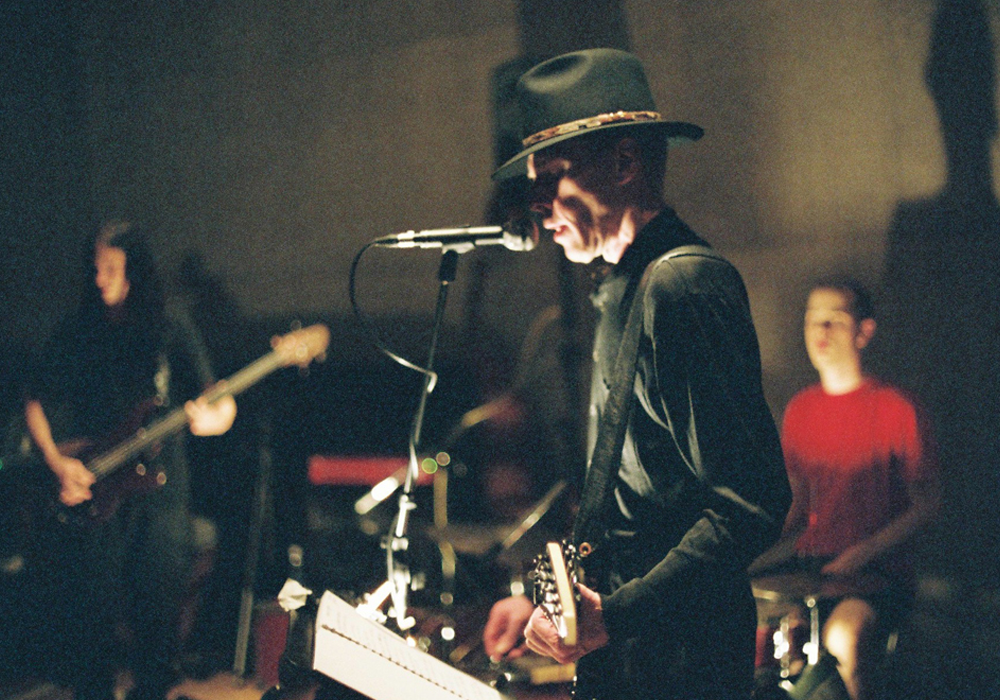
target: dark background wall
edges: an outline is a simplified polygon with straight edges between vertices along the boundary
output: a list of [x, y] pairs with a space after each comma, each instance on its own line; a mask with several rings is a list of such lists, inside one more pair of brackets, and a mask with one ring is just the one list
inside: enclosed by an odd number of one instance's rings
[[[766, 390], [777, 418], [790, 395], [813, 379], [800, 336], [802, 301], [810, 280], [830, 272], [853, 272], [874, 287], [884, 312], [871, 367], [917, 393], [929, 408], [940, 442], [947, 497], [945, 514], [924, 548], [927, 568], [974, 581], [995, 574], [998, 535], [997, 432], [998, 218], [994, 194], [997, 4], [974, 0], [846, 0], [839, 3], [484, 0], [325, 2], [96, 0], [92, 2], [5, 2], [2, 8], [0, 226], [6, 244], [0, 322], [5, 408], [16, 410], [16, 381], [81, 284], [80, 250], [97, 219], [130, 216], [151, 224], [163, 269], [188, 296], [204, 328], [222, 375], [267, 350], [267, 337], [295, 320], [330, 322], [336, 348], [327, 364], [310, 378], [279, 380], [241, 404], [242, 452], [251, 461], [256, 412], [277, 409], [300, 427], [289, 469], [300, 469], [306, 452], [403, 451], [416, 386], [375, 351], [349, 310], [347, 279], [352, 257], [366, 241], [391, 232], [490, 220], [506, 193], [494, 191], [488, 174], [508, 146], [505, 86], [530, 61], [582, 46], [609, 45], [632, 49], [644, 60], [662, 113], [705, 126], [705, 139], [670, 155], [669, 202], [742, 270], [748, 286], [762, 346]], [[444, 435], [453, 419], [526, 372], [550, 448], [569, 464], [576, 456], [575, 418], [586, 345], [586, 304], [565, 301], [586, 291], [586, 271], [568, 268], [550, 241], [528, 255], [486, 249], [464, 256], [450, 293], [441, 348], [445, 391], [431, 400], [430, 436]], [[375, 250], [359, 267], [358, 298], [391, 342], [417, 361], [423, 360], [437, 287], [437, 253]], [[539, 327], [540, 349], [526, 366], [517, 356]], [[541, 323], [552, 307], [562, 311], [561, 322]], [[246, 494], [253, 482], [244, 478], [233, 489]]]

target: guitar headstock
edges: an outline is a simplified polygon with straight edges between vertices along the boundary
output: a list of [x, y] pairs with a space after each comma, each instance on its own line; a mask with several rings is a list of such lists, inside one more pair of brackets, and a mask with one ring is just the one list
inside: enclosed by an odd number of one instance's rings
[[301, 367], [306, 367], [314, 360], [323, 360], [329, 344], [330, 334], [328, 327], [323, 324], [316, 324], [292, 331], [287, 334], [273, 338], [271, 342], [272, 347], [285, 366], [297, 365]]
[[540, 607], [555, 627], [564, 643], [571, 646], [577, 643], [577, 604], [579, 597], [576, 585], [579, 579], [578, 557], [574, 546], [567, 542], [548, 542], [544, 552], [536, 557], [533, 575], [533, 601], [536, 606]]

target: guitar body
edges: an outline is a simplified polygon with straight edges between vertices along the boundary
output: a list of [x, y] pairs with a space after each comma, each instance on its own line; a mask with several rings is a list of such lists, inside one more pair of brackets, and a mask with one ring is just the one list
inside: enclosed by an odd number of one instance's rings
[[[114, 470], [101, 474], [91, 488], [92, 498], [76, 506], [65, 506], [58, 499], [58, 492], [53, 500], [53, 510], [56, 518], [61, 522], [84, 526], [100, 524], [109, 520], [126, 500], [154, 491], [166, 483], [166, 474], [156, 465], [154, 460], [161, 450], [161, 442], [154, 442], [146, 446], [140, 453], [116, 466]], [[158, 408], [155, 400], [151, 399], [142, 402], [132, 411], [128, 419], [116, 430], [99, 441], [80, 439], [59, 443], [60, 451], [65, 455], [79, 459], [94, 473], [94, 462], [131, 436], [140, 435]]]
[[60, 504], [61, 513], [57, 515], [61, 521], [66, 522], [71, 520], [79, 524], [92, 524], [103, 523], [110, 519], [125, 501], [156, 490], [166, 483], [166, 475], [161, 469], [149, 465], [148, 460], [139, 460], [129, 463], [126, 467], [95, 483], [91, 489], [93, 496], [89, 501], [74, 507], [68, 507]]
[[57, 498], [53, 500], [53, 514], [59, 522], [81, 526], [98, 525], [111, 519], [124, 501], [157, 489], [161, 484], [156, 480], [165, 476], [162, 471], [151, 470], [147, 473], [143, 472], [144, 466], [141, 462], [133, 468], [123, 470], [107, 480], [94, 484], [91, 489], [93, 496], [90, 500], [72, 507], [62, 504]]

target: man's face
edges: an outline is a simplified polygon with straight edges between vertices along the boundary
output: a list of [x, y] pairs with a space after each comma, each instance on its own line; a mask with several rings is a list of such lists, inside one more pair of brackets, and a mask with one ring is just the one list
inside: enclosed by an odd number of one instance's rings
[[813, 366], [818, 370], [857, 365], [861, 352], [871, 338], [870, 333], [863, 329], [853, 314], [850, 294], [843, 290], [819, 288], [812, 291], [808, 298], [804, 326], [804, 335], [807, 352]]
[[106, 306], [110, 308], [117, 307], [125, 301], [130, 288], [130, 284], [126, 274], [126, 252], [120, 248], [99, 244], [95, 251], [95, 283], [101, 294], [102, 299]]
[[605, 253], [605, 242], [616, 234], [621, 220], [621, 209], [614, 205], [613, 173], [607, 154], [589, 154], [586, 149], [560, 144], [528, 156], [528, 176], [532, 183], [529, 195], [530, 208], [542, 217], [542, 225], [553, 232], [553, 241], [563, 247], [566, 258], [574, 262], [588, 263]]

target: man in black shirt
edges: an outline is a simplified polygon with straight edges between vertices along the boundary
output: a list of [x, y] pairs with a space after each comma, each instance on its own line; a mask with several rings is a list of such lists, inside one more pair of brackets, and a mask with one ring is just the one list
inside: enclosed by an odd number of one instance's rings
[[[593, 297], [597, 313], [590, 419], [590, 465], [574, 536], [594, 552], [582, 561], [589, 580], [580, 587], [579, 639], [568, 646], [545, 615], [524, 597], [510, 597], [495, 604], [483, 636], [486, 650], [493, 657], [523, 653], [522, 633], [528, 649], [578, 666], [577, 695], [586, 698], [730, 700], [749, 697], [753, 683], [755, 607], [745, 567], [778, 537], [791, 499], [777, 432], [762, 392], [759, 351], [746, 292], [737, 270], [712, 250], [664, 204], [662, 186], [668, 145], [698, 139], [703, 131], [691, 124], [663, 120], [657, 111], [638, 58], [622, 51], [598, 49], [572, 53], [546, 61], [527, 72], [517, 84], [525, 148], [496, 172], [496, 179], [526, 174], [531, 181], [530, 206], [571, 261], [585, 264], [600, 259], [612, 266]], [[638, 344], [622, 411], [609, 402], [618, 373], [614, 363], [624, 343], [633, 298], [637, 298]], [[607, 444], [623, 446], [609, 459], [607, 487], [599, 488], [595, 455]], [[623, 438], [606, 440], [622, 427]]]

